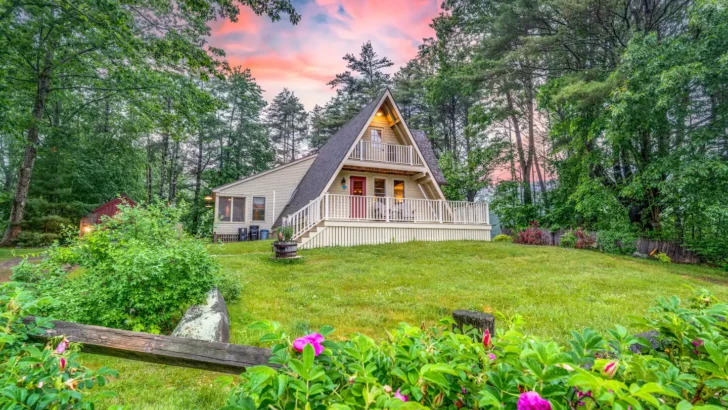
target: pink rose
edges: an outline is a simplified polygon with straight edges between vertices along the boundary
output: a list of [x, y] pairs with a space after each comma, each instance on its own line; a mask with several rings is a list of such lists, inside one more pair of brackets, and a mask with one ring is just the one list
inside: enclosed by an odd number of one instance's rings
[[552, 407], [549, 401], [544, 399], [536, 392], [525, 392], [520, 395], [517, 404], [517, 410], [552, 410]]
[[395, 393], [393, 397], [398, 399], [404, 402], [406, 402], [408, 401], [408, 397], [407, 395], [403, 395], [400, 393], [400, 389], [398, 389]]
[[318, 333], [314, 333], [295, 339], [293, 344], [294, 349], [300, 352], [302, 352], [306, 344], [311, 344], [314, 349], [315, 356], [318, 356], [324, 349], [322, 344], [324, 341], [324, 337]]

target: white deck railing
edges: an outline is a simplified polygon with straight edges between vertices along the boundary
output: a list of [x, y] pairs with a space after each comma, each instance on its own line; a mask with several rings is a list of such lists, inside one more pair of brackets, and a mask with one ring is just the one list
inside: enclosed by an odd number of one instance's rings
[[295, 240], [323, 220], [429, 223], [468, 224], [476, 225], [483, 224], [489, 224], [489, 204], [484, 202], [449, 201], [437, 200], [384, 197], [324, 194], [310, 203], [305, 207], [283, 220], [283, 224], [293, 226]]
[[383, 143], [374, 143], [367, 141], [360, 141], [355, 147], [349, 158], [365, 161], [369, 161], [390, 163], [420, 166], [424, 165], [421, 159], [417, 154], [413, 146], [398, 145]]

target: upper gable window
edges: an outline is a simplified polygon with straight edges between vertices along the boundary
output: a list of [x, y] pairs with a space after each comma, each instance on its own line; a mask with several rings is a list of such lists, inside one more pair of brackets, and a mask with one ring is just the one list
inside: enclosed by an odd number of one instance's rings
[[372, 129], [371, 132], [371, 142], [374, 143], [381, 143], [382, 141], [382, 130], [378, 129]]

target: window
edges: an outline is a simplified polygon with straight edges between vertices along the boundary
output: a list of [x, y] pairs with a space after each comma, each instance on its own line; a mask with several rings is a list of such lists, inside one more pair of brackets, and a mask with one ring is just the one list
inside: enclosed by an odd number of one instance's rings
[[265, 221], [265, 201], [266, 203], [265, 197], [254, 197], [253, 200], [252, 221]]
[[376, 143], [381, 143], [382, 141], [382, 130], [378, 129], [372, 129], [371, 132], [371, 141], [373, 144]]
[[393, 183], [393, 187], [395, 202], [398, 203], [402, 203], [405, 197], [404, 185], [404, 181], [399, 181], [395, 180]]
[[220, 196], [217, 199], [218, 204], [217, 219], [222, 222], [240, 222], [244, 221], [245, 207], [245, 198], [239, 198]]
[[384, 179], [375, 179], [374, 182], [374, 195], [377, 197], [385, 197], [386, 195], [386, 180]]

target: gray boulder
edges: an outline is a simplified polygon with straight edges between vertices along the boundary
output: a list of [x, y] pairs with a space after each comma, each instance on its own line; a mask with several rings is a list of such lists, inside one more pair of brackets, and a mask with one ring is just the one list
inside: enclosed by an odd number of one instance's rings
[[648, 257], [648, 255], [643, 253], [637, 252], [637, 251], [632, 254], [633, 257], [638, 258], [647, 259]]
[[228, 343], [230, 336], [230, 322], [228, 309], [222, 296], [217, 288], [213, 288], [207, 295], [205, 304], [191, 306], [187, 311], [174, 330], [172, 336], [215, 342], [219, 342]]

